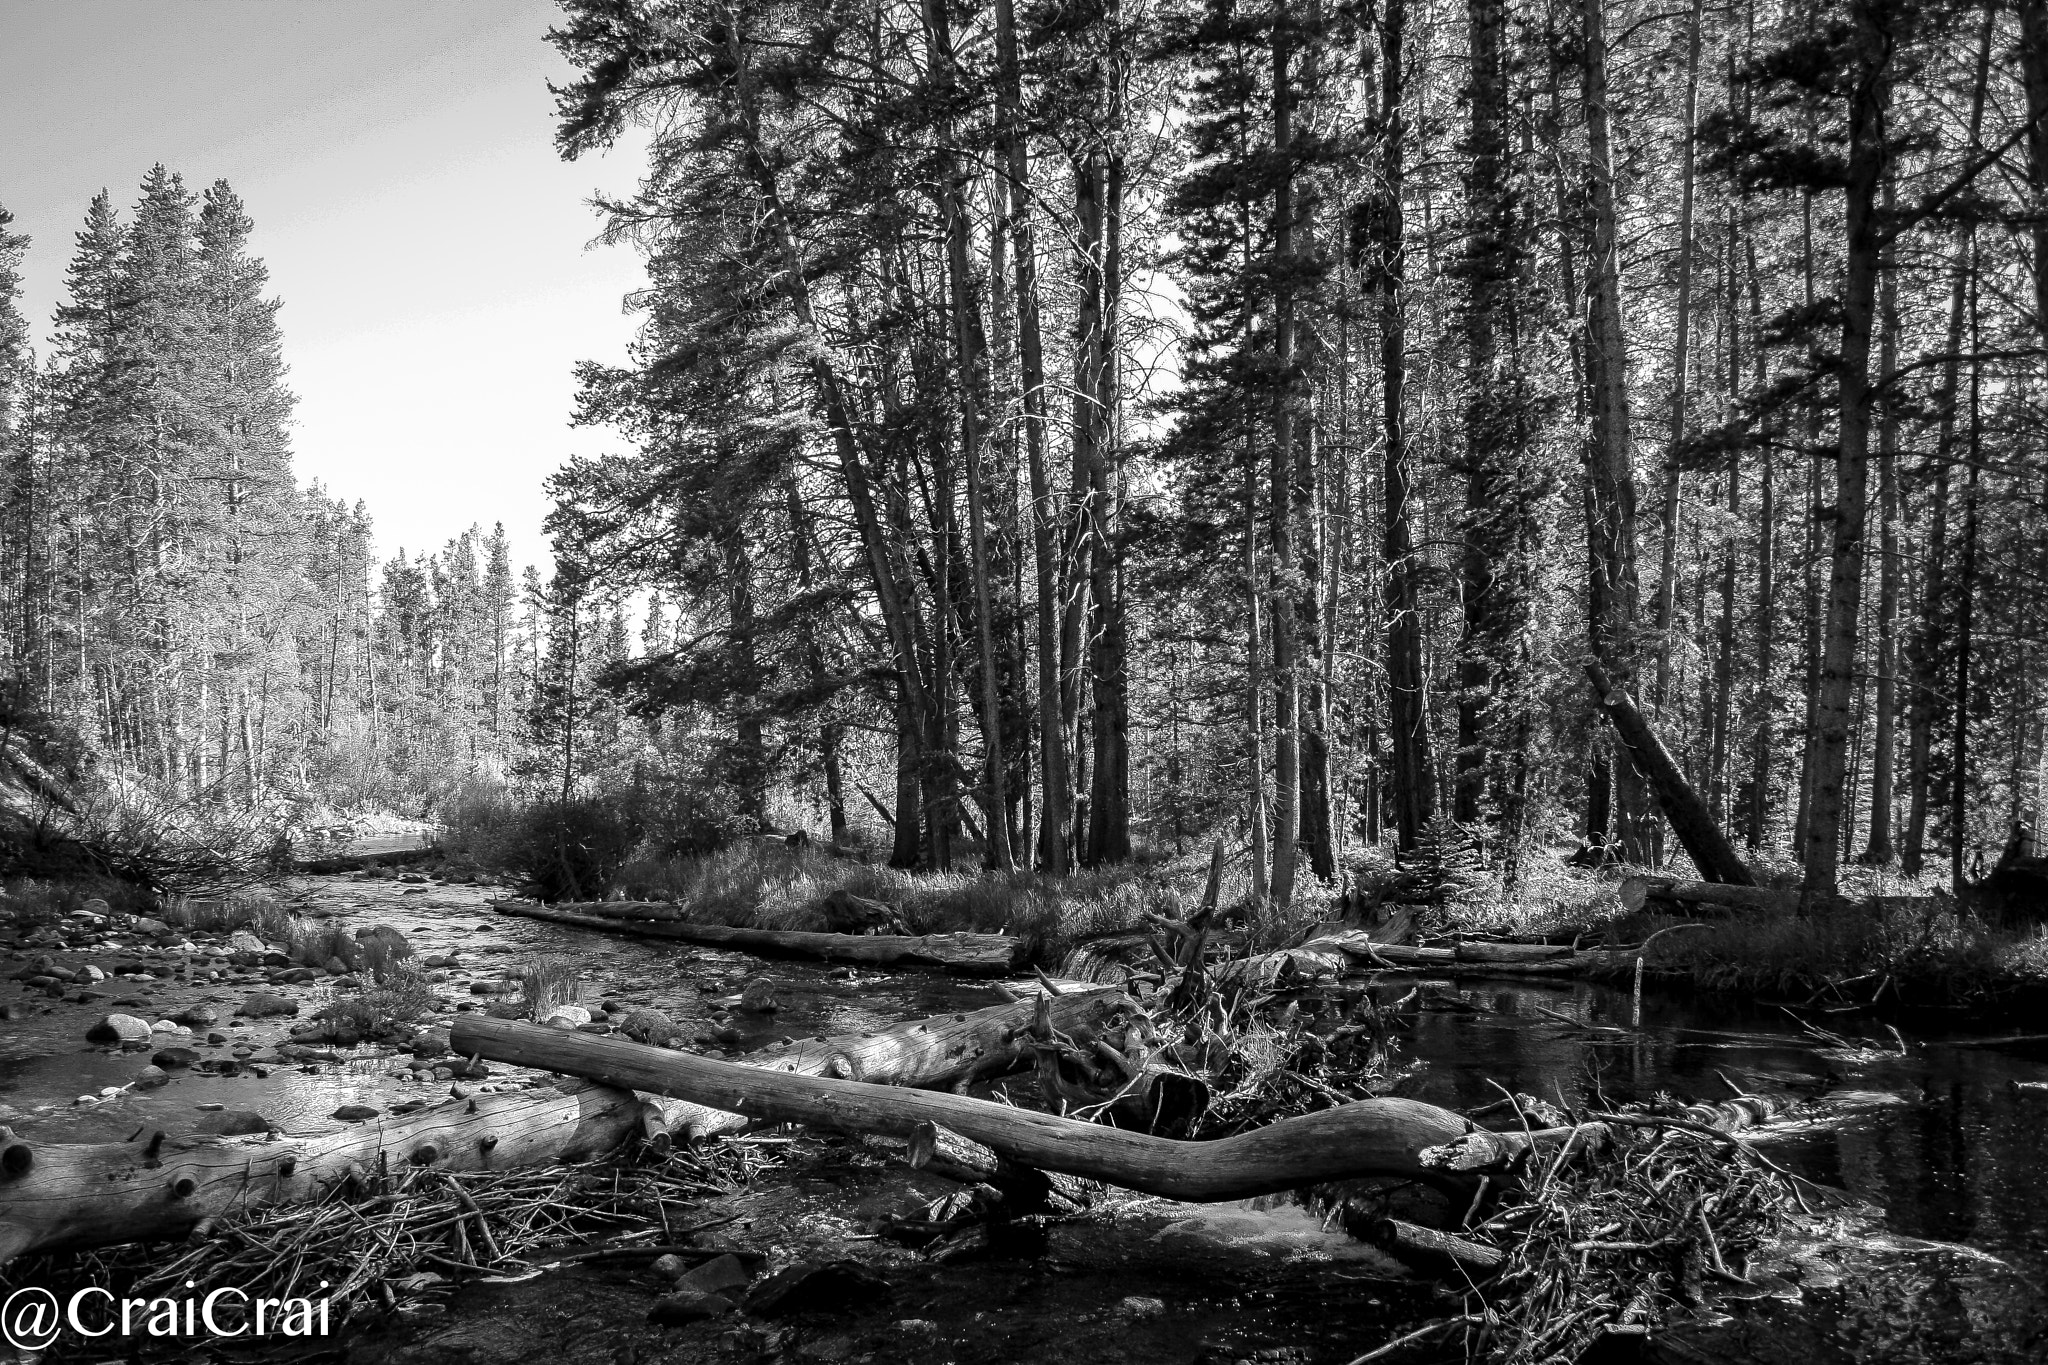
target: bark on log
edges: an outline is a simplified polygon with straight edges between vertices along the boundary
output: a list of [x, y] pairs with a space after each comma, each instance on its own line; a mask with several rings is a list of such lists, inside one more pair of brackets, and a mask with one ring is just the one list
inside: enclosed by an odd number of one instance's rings
[[570, 1033], [512, 1021], [466, 1016], [452, 1026], [455, 1050], [509, 1064], [544, 1068], [647, 1092], [669, 1095], [760, 1119], [909, 1138], [919, 1122], [934, 1123], [1026, 1166], [1090, 1178], [1162, 1197], [1200, 1202], [1229, 1200], [1354, 1177], [1432, 1178], [1443, 1173], [1423, 1166], [1420, 1151], [1452, 1141], [1470, 1127], [1459, 1115], [1420, 1102], [1388, 1098], [1360, 1101], [1215, 1141], [1187, 1141], [1151, 1136], [960, 1096], [773, 1072], [588, 1034]]
[[[1623, 879], [1617, 895], [1624, 907], [1632, 912], [1649, 910], [1676, 915], [1699, 916], [1730, 915], [1746, 911], [1792, 915], [1798, 910], [1803, 894], [1797, 891], [1635, 875]], [[1881, 913], [1923, 913], [1938, 906], [1935, 897], [1879, 896], [1841, 902], [1851, 907]]]
[[1366, 1232], [1371, 1243], [1413, 1267], [1433, 1273], [1463, 1273], [1478, 1277], [1497, 1272], [1506, 1260], [1505, 1252], [1441, 1231], [1390, 1218], [1382, 1218], [1374, 1222]]
[[1618, 892], [1622, 906], [1634, 913], [1649, 907], [1676, 914], [1711, 914], [1745, 910], [1791, 913], [1798, 911], [1800, 892], [1768, 888], [1635, 875], [1623, 879]]
[[1599, 663], [1588, 663], [1586, 671], [1618, 737], [1639, 771], [1649, 780], [1669, 823], [1704, 880], [1725, 884], [1753, 886], [1756, 878], [1738, 855], [1706, 805], [1683, 774], [1625, 690], [1615, 687]]
[[[734, 1064], [778, 1072], [919, 1088], [956, 1088], [1030, 1066], [1036, 1058], [1028, 1036], [1038, 1004], [1032, 999], [964, 1013], [910, 1021], [866, 1035], [844, 1035], [762, 1050]], [[1119, 1038], [1140, 1013], [1136, 1002], [1118, 989], [1095, 988], [1048, 998], [1051, 1025], [1085, 1046], [1098, 1039]], [[754, 1121], [745, 1115], [696, 1103], [672, 1102], [662, 1105], [664, 1124], [675, 1137], [699, 1138], [742, 1130]]]
[[692, 923], [676, 917], [674, 907], [650, 903], [577, 903], [573, 909], [510, 901], [492, 902], [498, 913], [602, 931], [739, 949], [763, 955], [787, 956], [879, 966], [930, 968], [960, 975], [1001, 976], [1017, 970], [1024, 942], [1008, 935], [960, 933], [915, 936], [855, 935], [730, 927]]
[[125, 1144], [24, 1144], [35, 1158], [23, 1175], [0, 1186], [0, 1264], [23, 1252], [81, 1248], [185, 1236], [202, 1220], [267, 1205], [319, 1200], [339, 1184], [375, 1175], [381, 1166], [430, 1165], [449, 1170], [503, 1169], [598, 1156], [640, 1133], [644, 1106], [630, 1091], [585, 1084], [565, 1093], [550, 1089], [480, 1095], [314, 1137], [171, 1137], [151, 1128]]

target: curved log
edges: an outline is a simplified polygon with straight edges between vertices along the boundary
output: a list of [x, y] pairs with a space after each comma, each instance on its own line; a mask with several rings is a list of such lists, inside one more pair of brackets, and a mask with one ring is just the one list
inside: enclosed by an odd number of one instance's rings
[[933, 1123], [1023, 1165], [1102, 1181], [1162, 1197], [1198, 1202], [1231, 1200], [1354, 1177], [1428, 1178], [1440, 1174], [1421, 1163], [1421, 1149], [1449, 1142], [1471, 1129], [1460, 1115], [1421, 1102], [1389, 1098], [1360, 1101], [1214, 1141], [1177, 1141], [966, 1097], [776, 1072], [585, 1034], [569, 1033], [520, 1022], [465, 1016], [453, 1024], [453, 1047], [462, 1054], [578, 1075], [607, 1084], [686, 1099], [762, 1119], [909, 1139], [921, 1122]]
[[[780, 1072], [921, 1088], [955, 1088], [1026, 1067], [1035, 1059], [1028, 1034], [1035, 1018], [1036, 1002], [1024, 1000], [965, 1013], [910, 1021], [868, 1034], [834, 1036], [756, 1052], [735, 1064]], [[1136, 1002], [1119, 989], [1104, 988], [1047, 997], [1052, 1026], [1084, 1045], [1119, 1036], [1140, 1013]], [[746, 1116], [697, 1103], [673, 1102], [662, 1106], [665, 1125], [678, 1137], [703, 1137], [742, 1130], [754, 1121]]]
[[340, 1184], [375, 1174], [382, 1166], [433, 1165], [452, 1170], [498, 1169], [599, 1156], [641, 1132], [643, 1104], [628, 1091], [584, 1084], [567, 1093], [550, 1089], [480, 1095], [314, 1137], [172, 1137], [151, 1128], [127, 1143], [45, 1145], [13, 1140], [31, 1149], [35, 1158], [24, 1174], [0, 1187], [0, 1264], [23, 1252], [91, 1247], [188, 1235], [201, 1222], [258, 1206], [319, 1200]]
[[731, 927], [694, 923], [669, 915], [630, 914], [625, 912], [674, 908], [652, 904], [609, 903], [600, 914], [593, 903], [572, 910], [524, 902], [493, 901], [497, 913], [593, 930], [737, 949], [769, 956], [788, 956], [875, 966], [922, 967], [961, 975], [1002, 976], [1017, 970], [1024, 946], [1021, 939], [1001, 934], [857, 935]]

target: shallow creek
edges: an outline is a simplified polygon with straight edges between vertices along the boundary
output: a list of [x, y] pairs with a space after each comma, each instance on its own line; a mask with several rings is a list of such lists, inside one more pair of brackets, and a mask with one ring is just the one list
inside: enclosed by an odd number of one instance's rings
[[[1465, 980], [1436, 987], [1437, 1003], [1413, 1016], [1404, 1058], [1424, 1064], [1399, 1093], [1456, 1108], [1490, 1103], [1504, 1088], [1550, 1097], [1721, 1099], [1729, 1081], [1753, 1089], [1884, 1091], [1899, 1102], [1770, 1147], [1777, 1160], [1860, 1201], [1828, 1234], [1799, 1239], [1757, 1275], [1759, 1294], [1684, 1335], [1712, 1359], [1767, 1361], [2048, 1361], [2048, 1096], [2011, 1083], [2048, 1081], [2048, 1043], [1908, 1033], [1905, 1051], [1866, 1024], [1824, 1020], [1853, 1046], [1827, 1046], [1780, 1009], [1649, 998], [1636, 1028], [1628, 995], [1599, 986]], [[871, 1262], [893, 1285], [886, 1299], [795, 1328], [717, 1322], [662, 1330], [641, 1321], [659, 1288], [643, 1269], [579, 1267], [516, 1285], [478, 1285], [390, 1330], [326, 1349], [360, 1361], [791, 1360], [1345, 1362], [1387, 1338], [1390, 1325], [1456, 1309], [1320, 1215], [1343, 1190], [1204, 1208], [1147, 1200], [1109, 1216], [1054, 1228], [1035, 1256], [935, 1268], [862, 1230], [925, 1187], [853, 1140], [800, 1136], [784, 1168], [712, 1211], [736, 1214], [729, 1239], [774, 1257], [850, 1256]], [[329, 1131], [338, 1105], [391, 1106], [443, 1096], [448, 1085], [401, 1079], [399, 1062], [375, 1046], [348, 1050], [340, 1063], [282, 1063], [231, 1079], [177, 1069], [163, 1086], [122, 1090], [148, 1057], [89, 1046], [85, 1029], [110, 1008], [158, 1019], [212, 1002], [227, 1042], [174, 1038], [208, 1056], [275, 1046], [330, 993], [324, 982], [275, 989], [300, 1001], [299, 1018], [252, 1021], [229, 1017], [257, 980], [117, 977], [92, 988], [106, 998], [76, 1005], [0, 984], [15, 1017], [0, 1024], [0, 1121], [41, 1142], [123, 1141], [145, 1124], [182, 1133], [216, 1108], [254, 1111], [289, 1133]], [[453, 956], [446, 993], [471, 1001], [467, 983], [501, 978], [540, 954], [575, 958], [591, 999], [626, 999], [711, 1028], [715, 1008], [757, 975], [771, 980], [782, 1009], [772, 1016], [722, 1015], [747, 1050], [785, 1037], [844, 1032], [996, 1002], [991, 987], [923, 974], [870, 974], [607, 935], [494, 915], [481, 888], [433, 881], [328, 877], [296, 880], [289, 897], [345, 926], [392, 925], [425, 957]], [[1389, 999], [1414, 983], [1401, 977], [1368, 986]], [[122, 949], [58, 957], [119, 964]]]

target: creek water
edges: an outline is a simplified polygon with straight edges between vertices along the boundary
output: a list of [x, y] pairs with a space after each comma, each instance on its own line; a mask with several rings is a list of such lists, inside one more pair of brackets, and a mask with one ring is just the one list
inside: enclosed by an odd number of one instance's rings
[[[1756, 1300], [1706, 1327], [1718, 1359], [2048, 1361], [2042, 1284], [2048, 1283], [2048, 1095], [2013, 1084], [2048, 1081], [2048, 1044], [1925, 1028], [1895, 1036], [1853, 1015], [1818, 1018], [1837, 1038], [1817, 1037], [1787, 1011], [1762, 1005], [1650, 996], [1637, 1024], [1628, 994], [1594, 984], [1465, 980], [1433, 986], [1426, 1009], [1404, 1016], [1403, 1059], [1423, 1063], [1399, 1093], [1459, 1109], [1493, 1102], [1504, 1089], [1569, 1100], [1716, 1099], [1743, 1090], [1860, 1090], [1890, 1097], [1846, 1122], [1772, 1144], [1775, 1160], [1853, 1197], [1853, 1213], [1788, 1249]], [[1110, 1221], [1055, 1229], [1047, 1248], [1023, 1267], [919, 1270], [915, 1287], [870, 1326], [905, 1349], [933, 1333], [934, 1360], [1125, 1359], [1136, 1361], [1342, 1361], [1367, 1348], [1404, 1294], [1396, 1268], [1318, 1215], [1337, 1195], [1327, 1191], [1206, 1208], [1151, 1201]], [[540, 955], [574, 960], [590, 997], [652, 1004], [684, 1023], [704, 1021], [756, 976], [774, 984], [779, 1013], [721, 1016], [747, 1050], [784, 1037], [859, 1031], [914, 1017], [995, 1003], [991, 986], [925, 974], [863, 974], [495, 916], [476, 886], [378, 878], [297, 878], [286, 893], [302, 909], [352, 927], [391, 924], [425, 957], [453, 957], [447, 991], [469, 999], [464, 983], [501, 978]], [[166, 1085], [99, 1095], [132, 1079], [141, 1059], [86, 1045], [84, 1027], [111, 1003], [23, 1008], [0, 1027], [0, 1120], [35, 1142], [123, 1141], [144, 1124], [185, 1132], [214, 1107], [254, 1111], [289, 1133], [328, 1131], [336, 1106], [437, 1098], [447, 1087], [399, 1078], [397, 1064], [373, 1047], [348, 1051], [340, 1063], [273, 1067], [265, 1079], [176, 1072]], [[532, 1351], [537, 1321], [559, 1319], [566, 1302], [606, 1316], [647, 1287], [597, 1275], [547, 1289], [479, 1288], [436, 1331], [386, 1341], [364, 1359], [480, 1361]], [[902, 1192], [872, 1171], [770, 1178], [748, 1196], [753, 1234], [798, 1249]], [[164, 980], [114, 979], [103, 987], [154, 1019], [208, 1000], [231, 1011], [248, 986], [188, 973]], [[225, 1046], [275, 1044], [292, 1021], [231, 1021]], [[876, 1341], [847, 1335], [834, 1360], [874, 1355]], [[570, 1333], [561, 1340], [564, 1360], [586, 1357], [594, 1337]], [[1391, 1000], [1415, 982], [1401, 977], [1363, 986]], [[305, 1017], [329, 988], [297, 987]]]

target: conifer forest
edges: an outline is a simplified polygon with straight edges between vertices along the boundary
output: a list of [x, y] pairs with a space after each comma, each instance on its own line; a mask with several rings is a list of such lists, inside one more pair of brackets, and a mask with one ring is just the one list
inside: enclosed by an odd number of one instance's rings
[[[655, 1361], [1252, 1362], [2027, 1362], [2047, 1358], [2048, 1094], [2048, 306], [2048, 0], [558, 0], [529, 33], [545, 165], [625, 168], [585, 205], [590, 251], [633, 266], [614, 353], [559, 366], [544, 533], [438, 494], [439, 543], [394, 545], [349, 470], [313, 460], [293, 375], [295, 304], [265, 263], [265, 203], [170, 153], [82, 203], [68, 242], [0, 213], [0, 1256], [0, 1327], [18, 1347], [15, 1286], [330, 1296], [353, 1362]], [[511, 466], [479, 442], [433, 471], [481, 488]], [[46, 316], [30, 272], [62, 259], [62, 298]], [[471, 371], [444, 405], [504, 399]]]
[[[1670, 857], [1655, 789], [1616, 749], [1586, 666], [1632, 697], [1720, 829], [1827, 891], [1857, 862], [1970, 877], [2037, 815], [2048, 767], [2047, 573], [2048, 21], [2032, 1], [1820, 6], [1142, 3], [1035, 6], [571, 3], [552, 39], [581, 75], [557, 92], [564, 157], [647, 132], [640, 191], [601, 206], [606, 237], [648, 261], [633, 362], [584, 368], [577, 422], [627, 433], [633, 456], [571, 459], [554, 478], [554, 564], [522, 579], [502, 538], [472, 527], [437, 552], [370, 556], [372, 513], [293, 479], [281, 316], [236, 193], [152, 167], [132, 208], [104, 194], [86, 208], [46, 347], [13, 308], [2, 325], [6, 662], [15, 692], [81, 734], [97, 759], [178, 791], [245, 803], [296, 791], [431, 811], [474, 774], [562, 795], [666, 780], [703, 828], [872, 826], [899, 867], [1096, 867], [1226, 827], [1249, 843], [1253, 880], [1280, 903], [1369, 849], [1410, 850], [1454, 825], [1495, 867], [1576, 838], [1642, 863]], [[6, 237], [1, 280], [30, 244]]]

